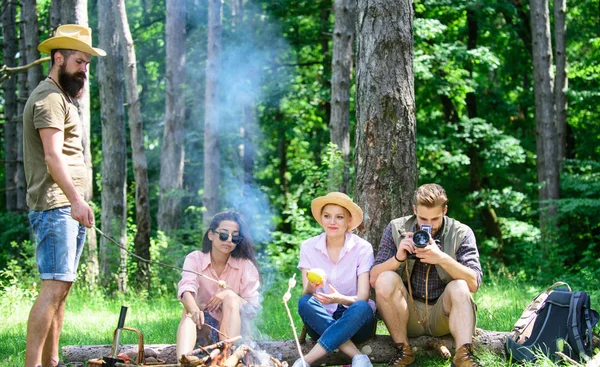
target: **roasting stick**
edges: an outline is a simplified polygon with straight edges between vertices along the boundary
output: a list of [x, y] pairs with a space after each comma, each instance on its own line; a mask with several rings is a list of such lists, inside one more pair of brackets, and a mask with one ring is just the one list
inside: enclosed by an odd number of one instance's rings
[[[118, 247], [125, 251], [130, 255], [144, 262], [156, 264], [165, 267], [180, 271], [189, 272], [195, 274], [213, 282], [217, 283], [221, 288], [228, 288], [232, 290], [234, 289], [223, 280], [217, 280], [205, 275], [192, 270], [188, 270], [165, 264], [157, 261], [151, 260], [146, 259], [133, 253], [105, 233], [95, 226], [93, 227], [98, 233]], [[234, 291], [235, 294], [242, 299], [245, 300], [242, 296], [238, 294]]]
[[297, 335], [296, 329], [293, 320], [292, 316], [287, 303], [291, 297], [290, 291], [296, 284], [295, 278], [296, 274], [294, 273], [292, 278], [288, 279], [288, 289], [282, 298], [289, 318], [291, 327], [293, 331], [294, 337], [303, 366], [305, 365], [305, 361]]
[[204, 323], [206, 324], [202, 324], [207, 326], [211, 329], [215, 331], [226, 338], [227, 339], [232, 339], [229, 336], [221, 332], [221, 331], [207, 323]]

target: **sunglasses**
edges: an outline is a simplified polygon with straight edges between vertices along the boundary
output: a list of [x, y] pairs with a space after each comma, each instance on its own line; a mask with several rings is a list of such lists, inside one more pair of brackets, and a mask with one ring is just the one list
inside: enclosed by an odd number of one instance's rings
[[219, 240], [223, 241], [227, 241], [231, 235], [231, 241], [236, 244], [236, 245], [241, 243], [243, 239], [243, 237], [238, 235], [233, 235], [227, 232], [222, 232], [214, 231], [212, 232], [218, 234]]

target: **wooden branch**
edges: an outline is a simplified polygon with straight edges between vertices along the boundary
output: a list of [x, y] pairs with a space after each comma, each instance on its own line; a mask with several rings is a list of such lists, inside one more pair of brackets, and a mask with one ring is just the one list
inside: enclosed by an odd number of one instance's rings
[[248, 347], [245, 345], [240, 345], [225, 361], [223, 365], [225, 367], [236, 367], [236, 366], [241, 359], [245, 357], [247, 350], [248, 352]]
[[3, 74], [0, 78], [0, 85], [13, 74], [25, 71], [30, 68], [48, 61], [50, 61], [50, 56], [44, 57], [34, 61], [31, 63], [26, 65], [15, 67], [8, 67], [5, 65], [0, 66], [0, 74]]

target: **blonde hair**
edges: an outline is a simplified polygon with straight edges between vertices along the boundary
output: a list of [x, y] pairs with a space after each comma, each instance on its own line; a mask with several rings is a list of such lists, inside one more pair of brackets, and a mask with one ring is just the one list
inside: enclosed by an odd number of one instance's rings
[[441, 186], [437, 184], [424, 184], [418, 188], [415, 192], [414, 197], [414, 205], [416, 206], [420, 205], [424, 206], [428, 208], [441, 207], [447, 206], [448, 200], [445, 189]]

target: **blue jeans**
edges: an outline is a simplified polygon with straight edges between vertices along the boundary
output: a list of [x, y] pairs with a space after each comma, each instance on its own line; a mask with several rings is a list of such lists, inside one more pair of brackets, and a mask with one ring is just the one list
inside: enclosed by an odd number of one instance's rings
[[78, 265], [84, 244], [86, 231], [85, 227], [71, 217], [71, 206], [58, 208], [44, 211], [29, 211], [29, 218], [30, 222], [36, 241], [36, 259], [41, 280], [55, 280], [69, 282], [73, 282], [75, 279]]
[[333, 315], [329, 315], [321, 303], [315, 298], [307, 294], [300, 298], [298, 305], [298, 311], [306, 327], [308, 334], [314, 339], [330, 354], [341, 345], [350, 339], [355, 343], [359, 343], [367, 340], [372, 334], [375, 321], [374, 313], [372, 309], [366, 301], [357, 301], [347, 308], [339, 304]]

